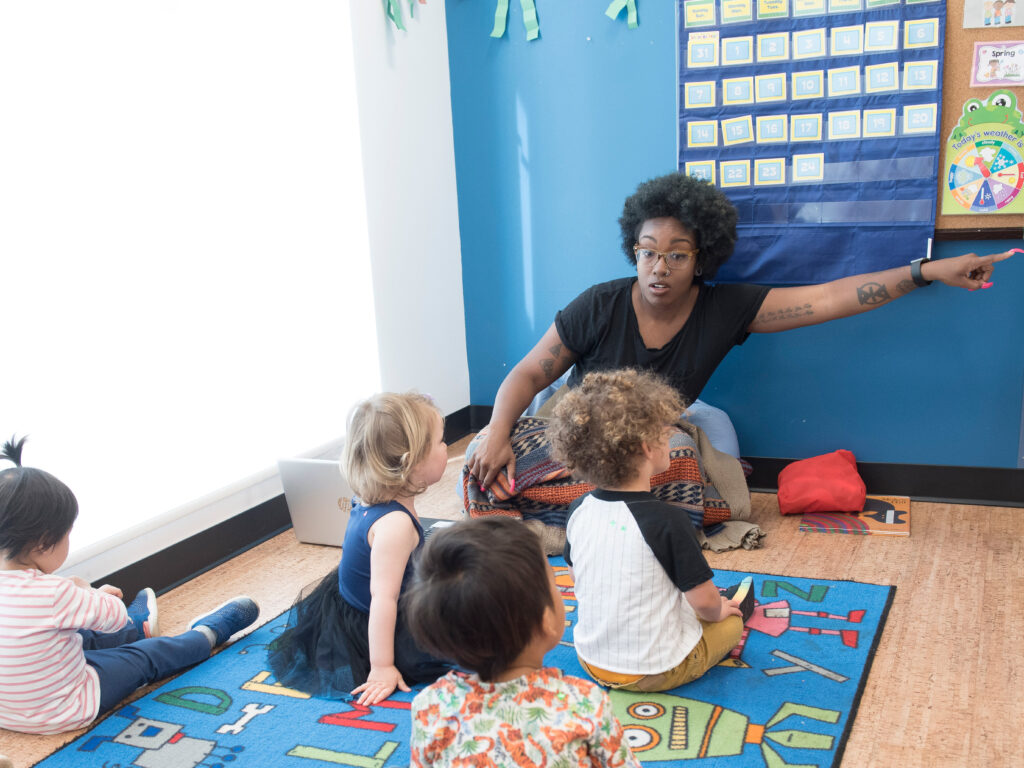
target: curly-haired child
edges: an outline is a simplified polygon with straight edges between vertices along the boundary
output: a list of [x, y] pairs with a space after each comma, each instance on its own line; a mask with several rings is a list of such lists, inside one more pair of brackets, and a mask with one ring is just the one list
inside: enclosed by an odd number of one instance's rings
[[154, 591], [145, 588], [127, 609], [121, 600], [121, 590], [107, 584], [95, 589], [81, 578], [54, 575], [68, 557], [70, 532], [78, 513], [78, 502], [69, 487], [48, 472], [20, 465], [24, 440], [5, 442], [0, 457], [16, 464], [0, 473], [0, 727], [25, 733], [52, 734], [84, 727], [144, 684], [168, 677], [207, 658], [215, 647], [254, 622], [260, 610], [249, 597], [239, 596], [191, 622], [190, 631], [174, 637], [158, 637]]
[[473, 672], [452, 671], [419, 693], [412, 703], [411, 765], [416, 766], [472, 765], [481, 767], [555, 764], [567, 766], [639, 766], [625, 742], [607, 694], [596, 685], [543, 665], [544, 655], [561, 641], [565, 622], [564, 605], [537, 536], [520, 522], [498, 517], [462, 521], [432, 536], [417, 565], [414, 583], [404, 599], [409, 626], [419, 644]]
[[688, 515], [651, 495], [649, 478], [668, 469], [670, 461], [669, 437], [684, 406], [676, 390], [656, 375], [628, 369], [591, 373], [555, 407], [548, 434], [555, 456], [576, 476], [598, 487], [573, 503], [566, 533], [565, 558], [573, 570], [579, 609], [573, 640], [582, 665], [595, 680], [609, 687], [643, 691], [669, 690], [698, 678], [725, 656], [739, 642], [744, 622], [753, 610], [753, 595], [746, 583], [742, 600], [723, 596], [715, 585]]

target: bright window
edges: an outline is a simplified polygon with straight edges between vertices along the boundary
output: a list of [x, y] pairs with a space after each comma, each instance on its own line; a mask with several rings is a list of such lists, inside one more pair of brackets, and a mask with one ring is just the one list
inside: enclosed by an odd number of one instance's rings
[[337, 0], [180, 2], [37, 0], [2, 5], [0, 18], [0, 276], [3, 312], [0, 436], [28, 433], [25, 460], [62, 478], [77, 495], [82, 509], [72, 539], [72, 552], [98, 543], [250, 479], [267, 476], [279, 456], [307, 454], [340, 437], [349, 404], [378, 388], [379, 381], [348, 4]]

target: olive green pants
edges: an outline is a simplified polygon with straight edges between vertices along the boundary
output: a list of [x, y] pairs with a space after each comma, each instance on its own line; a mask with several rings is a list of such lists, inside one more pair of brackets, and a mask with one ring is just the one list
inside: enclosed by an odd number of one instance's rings
[[670, 690], [699, 678], [720, 661], [737, 645], [742, 635], [743, 621], [739, 616], [731, 616], [722, 621], [711, 623], [700, 620], [703, 630], [701, 640], [679, 665], [662, 673], [645, 675], [629, 675], [611, 672], [595, 667], [580, 659], [581, 665], [595, 681], [606, 687], [645, 692]]

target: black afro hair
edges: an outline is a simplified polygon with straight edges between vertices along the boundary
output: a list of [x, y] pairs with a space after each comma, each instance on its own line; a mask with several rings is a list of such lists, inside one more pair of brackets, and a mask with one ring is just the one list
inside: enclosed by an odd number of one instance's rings
[[699, 252], [697, 262], [702, 275], [694, 280], [712, 279], [719, 267], [727, 261], [733, 252], [736, 240], [737, 211], [725, 195], [711, 183], [679, 172], [675, 172], [640, 183], [634, 194], [627, 198], [619, 221], [621, 229], [623, 251], [631, 264], [637, 264], [633, 249], [643, 223], [649, 219], [667, 217], [674, 218], [697, 235]]

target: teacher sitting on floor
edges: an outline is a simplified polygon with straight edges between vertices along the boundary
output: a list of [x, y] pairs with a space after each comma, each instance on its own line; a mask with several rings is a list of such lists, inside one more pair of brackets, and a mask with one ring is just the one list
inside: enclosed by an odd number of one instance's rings
[[469, 472], [486, 489], [503, 468], [514, 479], [515, 462], [509, 440], [511, 428], [532, 400], [574, 366], [567, 385], [576, 386], [589, 371], [632, 367], [661, 373], [692, 404], [687, 417], [705, 431], [715, 448], [739, 458], [738, 440], [727, 414], [696, 399], [717, 366], [734, 345], [742, 344], [751, 332], [770, 333], [811, 325], [872, 310], [934, 281], [973, 290], [981, 287], [993, 273], [993, 263], [1010, 257], [1010, 252], [985, 256], [971, 254], [935, 261], [920, 259], [907, 266], [841, 279], [818, 285], [775, 288], [745, 284], [707, 285], [732, 254], [736, 240], [737, 211], [725, 195], [712, 184], [678, 172], [643, 182], [626, 201], [620, 220], [623, 250], [637, 274], [590, 287], [562, 309], [537, 345], [510, 371], [498, 390], [487, 434], [468, 461]]

